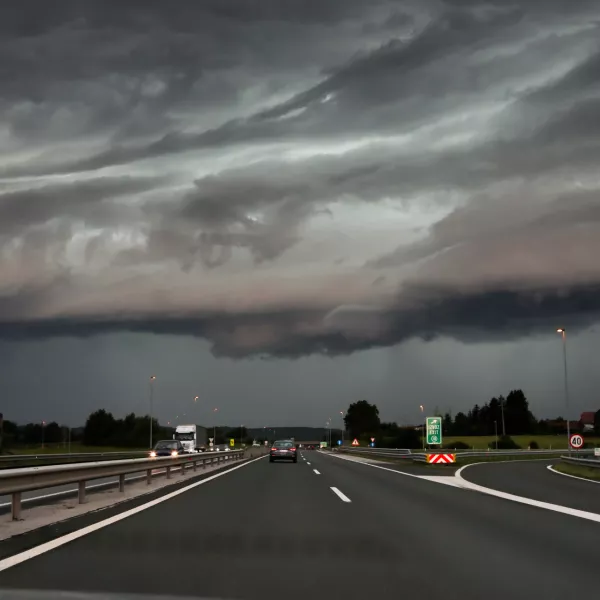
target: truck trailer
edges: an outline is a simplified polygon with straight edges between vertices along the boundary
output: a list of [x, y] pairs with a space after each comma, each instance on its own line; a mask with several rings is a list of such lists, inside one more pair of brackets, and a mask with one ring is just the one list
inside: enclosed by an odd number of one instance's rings
[[177, 425], [173, 437], [175, 440], [179, 440], [182, 444], [186, 452], [190, 453], [206, 451], [207, 439], [207, 429], [200, 425], [195, 425]]

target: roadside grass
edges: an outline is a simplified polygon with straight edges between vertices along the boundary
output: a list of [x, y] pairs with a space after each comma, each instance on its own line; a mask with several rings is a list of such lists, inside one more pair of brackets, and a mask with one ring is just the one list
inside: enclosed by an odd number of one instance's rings
[[552, 466], [553, 468], [559, 472], [595, 481], [600, 481], [600, 469], [560, 462]]

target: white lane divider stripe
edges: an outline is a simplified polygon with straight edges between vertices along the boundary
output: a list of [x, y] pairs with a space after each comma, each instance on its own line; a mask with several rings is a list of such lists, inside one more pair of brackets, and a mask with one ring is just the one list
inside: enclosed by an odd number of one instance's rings
[[307, 462], [307, 465], [309, 466], [312, 464], [309, 462]]
[[0, 572], [38, 556], [84, 536], [134, 515], [145, 510], [175, 497], [192, 489], [245, 467], [255, 462], [264, 458], [269, 455], [263, 455], [242, 464], [218, 473], [179, 489], [159, 497], [146, 503], [80, 529], [64, 535], [60, 537], [4, 559], [0, 560]]
[[314, 469], [313, 468], [314, 473], [318, 475], [320, 475], [320, 472], [318, 470]]
[[[459, 483], [459, 487], [467, 491], [474, 491], [522, 504], [531, 506], [591, 521], [593, 522], [600, 523], [600, 514], [594, 513], [536, 500], [484, 487], [470, 482], [462, 477], [462, 471], [466, 469], [491, 463], [474, 463], [465, 465], [456, 471], [455, 476]], [[335, 455], [327, 455], [340, 459], [391, 472], [400, 475], [432, 482], [445, 484], [444, 478], [436, 479], [428, 479], [422, 476], [416, 475], [402, 471], [381, 466]], [[532, 463], [535, 460], [548, 460], [546, 459], [532, 459]]]
[[331, 487], [330, 489], [344, 502], [350, 503], [351, 501], [350, 499], [337, 488], [335, 487]]
[[559, 471], [555, 469], [552, 465], [547, 465], [547, 469], [556, 474], [587, 482], [596, 484], [600, 483], [600, 481], [588, 479], [583, 477], [576, 476]]

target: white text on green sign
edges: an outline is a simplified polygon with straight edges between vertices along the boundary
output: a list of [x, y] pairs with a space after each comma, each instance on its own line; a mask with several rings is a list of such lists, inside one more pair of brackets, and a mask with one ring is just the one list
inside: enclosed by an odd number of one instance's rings
[[432, 445], [437, 445], [442, 444], [442, 421], [440, 417], [427, 417], [426, 422], [426, 443]]

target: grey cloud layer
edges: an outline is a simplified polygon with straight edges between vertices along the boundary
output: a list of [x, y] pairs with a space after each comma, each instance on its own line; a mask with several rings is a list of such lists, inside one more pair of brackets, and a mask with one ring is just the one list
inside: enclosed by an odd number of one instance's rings
[[[597, 3], [556, 1], [546, 3], [453, 1], [436, 2], [234, 2], [182, 2], [169, 11], [159, 2], [57, 2], [53, 11], [1, 6], [0, 118], [8, 133], [4, 165], [0, 165], [0, 274], [1, 334], [7, 338], [89, 334], [122, 329], [201, 335], [212, 341], [218, 354], [296, 356], [309, 353], [337, 354], [379, 345], [392, 345], [414, 336], [450, 335], [470, 340], [530, 334], [566, 320], [579, 328], [598, 319], [600, 272], [593, 259], [600, 251], [600, 188], [597, 183], [600, 52]], [[316, 285], [308, 266], [286, 262], [291, 252], [311, 245], [312, 219], [332, 212], [329, 207], [367, 207], [376, 222], [381, 204], [390, 200], [399, 211], [444, 211], [417, 241], [399, 232], [396, 249], [366, 248], [356, 278], [370, 275], [373, 299], [365, 310], [366, 291], [349, 289], [346, 299], [337, 278], [343, 267], [338, 255], [325, 257], [319, 266], [330, 265], [332, 290], [314, 287], [314, 299], [281, 300], [288, 273], [302, 266], [307, 290]], [[216, 310], [203, 299], [226, 272], [235, 296], [239, 280], [256, 280], [246, 308]], [[189, 295], [156, 274], [160, 265], [172, 265], [197, 284], [198, 306], [190, 309]], [[68, 261], [75, 248], [84, 264], [94, 264], [111, 293], [97, 303], [92, 282]], [[140, 281], [156, 300], [152, 311], [138, 303]], [[83, 244], [72, 241], [83, 226], [90, 233]], [[139, 236], [146, 242], [128, 245], [123, 239]], [[245, 163], [234, 156], [245, 151]]]

